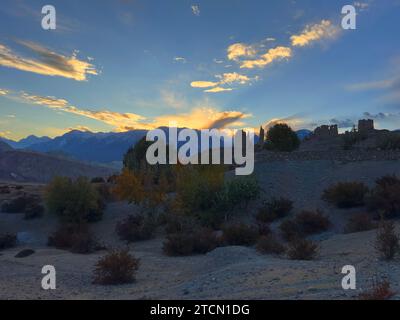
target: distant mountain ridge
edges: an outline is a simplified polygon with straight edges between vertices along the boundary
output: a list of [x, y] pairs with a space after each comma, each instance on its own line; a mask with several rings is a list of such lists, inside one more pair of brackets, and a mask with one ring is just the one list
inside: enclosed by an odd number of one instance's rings
[[[147, 134], [147, 130], [135, 130], [124, 132], [101, 132], [95, 133], [88, 131], [74, 130], [54, 138], [44, 137], [39, 137], [32, 135], [17, 142], [3, 138], [0, 139], [15, 149], [23, 149], [56, 155], [64, 155], [66, 158], [71, 157], [78, 160], [92, 162], [107, 164], [115, 162], [121, 162], [126, 151], [135, 144]], [[301, 141], [311, 133], [311, 130], [303, 129], [296, 132]], [[162, 127], [161, 129], [165, 132], [168, 139], [168, 127]], [[259, 136], [255, 135], [255, 143], [258, 143]]]

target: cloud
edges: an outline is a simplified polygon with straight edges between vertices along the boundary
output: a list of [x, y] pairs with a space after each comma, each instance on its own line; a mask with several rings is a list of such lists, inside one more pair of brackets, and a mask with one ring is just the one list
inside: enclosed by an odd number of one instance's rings
[[0, 96], [5, 95], [6, 95], [10, 92], [8, 90], [4, 89], [0, 89]]
[[197, 88], [211, 88], [203, 91], [209, 93], [215, 93], [227, 91], [232, 91], [232, 88], [225, 88], [221, 86], [226, 85], [231, 85], [236, 83], [243, 85], [255, 80], [255, 81], [259, 79], [258, 77], [253, 78], [234, 72], [230, 73], [225, 73], [214, 76], [219, 80], [218, 82], [208, 81], [195, 81], [191, 83], [191, 86]]
[[254, 60], [246, 60], [241, 62], [240, 68], [244, 68], [251, 69], [258, 67], [258, 68], [262, 68], [272, 63], [277, 60], [281, 60], [290, 58], [292, 56], [292, 52], [291, 48], [287, 47], [279, 46], [278, 47], [270, 49], [264, 54], [259, 57], [261, 58]]
[[357, 1], [353, 3], [353, 6], [359, 9], [360, 11], [364, 11], [368, 9], [370, 5], [369, 3]]
[[70, 127], [64, 130], [68, 132], [73, 131], [92, 132], [93, 131], [89, 128], [90, 127], [79, 125], [78, 126]]
[[333, 25], [331, 21], [327, 20], [322, 20], [320, 23], [306, 26], [304, 30], [300, 34], [296, 35], [292, 35], [290, 38], [292, 46], [297, 47], [297, 46], [301, 47], [306, 46], [315, 41], [320, 40], [326, 38], [333, 38], [338, 34], [339, 30], [338, 26]]
[[357, 91], [371, 90], [388, 89], [392, 88], [400, 79], [392, 78], [393, 79], [388, 79], [376, 81], [359, 83], [349, 85], [346, 89]]
[[220, 129], [228, 127], [240, 126], [243, 124], [243, 120], [251, 116], [251, 114], [246, 114], [239, 111], [219, 111], [212, 107], [199, 107], [194, 109], [189, 113], [170, 115], [157, 116], [152, 124], [155, 127], [168, 126], [170, 122], [176, 122], [178, 127], [184, 127], [196, 129], [202, 129], [213, 128]]
[[355, 124], [353, 120], [349, 119], [338, 119], [334, 118], [329, 121], [329, 122], [334, 125], [337, 125], [339, 129], [340, 128], [350, 128], [354, 126]]
[[215, 87], [214, 88], [205, 90], [204, 92], [209, 93], [218, 93], [223, 92], [230, 91], [234, 90], [231, 88]]
[[252, 46], [241, 43], [236, 43], [231, 45], [230, 45], [227, 50], [227, 56], [229, 60], [237, 61], [242, 57], [251, 57], [255, 56], [257, 52], [255, 48]]
[[177, 62], [185, 63], [188, 61], [183, 57], [174, 57], [174, 61]]
[[7, 138], [5, 139], [9, 138], [9, 137], [11, 134], [11, 132], [9, 131], [0, 131], [0, 137]]
[[219, 82], [203, 81], [192, 81], [190, 85], [195, 88], [207, 88], [216, 86], [220, 83]]
[[274, 118], [269, 120], [263, 124], [263, 128], [267, 130], [277, 124], [281, 124], [284, 123], [288, 125], [293, 129], [295, 130], [307, 128], [309, 127], [309, 125], [304, 117], [300, 115], [293, 115], [283, 118]]
[[0, 44], [0, 66], [17, 69], [18, 70], [35, 73], [40, 75], [55, 76], [73, 79], [77, 81], [86, 81], [88, 75], [99, 75], [94, 65], [86, 61], [79, 60], [75, 51], [70, 57], [62, 55], [40, 45], [32, 42], [19, 41], [18, 42], [38, 57], [32, 58], [28, 58], [20, 56], [7, 46]]
[[192, 12], [193, 14], [197, 16], [200, 16], [200, 7], [197, 5], [193, 5], [191, 6]]
[[115, 131], [121, 132], [136, 129], [144, 129], [148, 130], [164, 126], [169, 126], [170, 122], [177, 122], [178, 126], [196, 129], [209, 128], [221, 128], [229, 126], [237, 126], [241, 124], [243, 120], [251, 116], [251, 114], [246, 114], [239, 111], [220, 111], [211, 106], [206, 106], [207, 101], [197, 105], [193, 110], [188, 113], [172, 114], [159, 116], [152, 119], [147, 118], [138, 114], [128, 113], [121, 113], [113, 111], [105, 110], [96, 111], [88, 109], [79, 108], [70, 104], [67, 100], [48, 96], [32, 95], [25, 92], [12, 93], [11, 98], [19, 98], [22, 102], [35, 105], [39, 105], [53, 110], [60, 111], [100, 121], [113, 127]]
[[171, 91], [163, 90], [162, 89], [161, 94], [162, 101], [170, 107], [177, 109], [182, 109], [186, 107], [187, 105], [186, 99], [183, 96]]

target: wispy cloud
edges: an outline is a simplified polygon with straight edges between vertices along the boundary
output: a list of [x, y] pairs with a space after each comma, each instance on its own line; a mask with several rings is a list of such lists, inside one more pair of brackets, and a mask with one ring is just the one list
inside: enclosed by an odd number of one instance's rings
[[185, 63], [187, 62], [186, 58], [182, 57], [174, 57], [174, 61], [176, 62]]
[[25, 92], [10, 92], [7, 96], [14, 99], [18, 99], [22, 102], [34, 105], [42, 106], [50, 109], [96, 120], [112, 126], [115, 131], [126, 131], [136, 129], [152, 129], [164, 126], [168, 126], [170, 122], [175, 122], [180, 126], [196, 129], [209, 128], [221, 128], [229, 126], [236, 126], [241, 124], [241, 121], [252, 115], [237, 111], [220, 111], [216, 108], [208, 105], [207, 101], [201, 103], [197, 105], [188, 113], [182, 113], [158, 116], [153, 118], [147, 118], [141, 115], [132, 113], [122, 113], [106, 110], [95, 111], [95, 110], [80, 108], [72, 105], [67, 100], [49, 96], [32, 95]]
[[9, 91], [5, 89], [1, 89], [0, 87], [0, 96], [5, 95], [6, 95], [10, 92]]
[[223, 73], [214, 77], [220, 80], [216, 81], [193, 81], [191, 84], [192, 87], [197, 88], [212, 88], [203, 91], [209, 93], [215, 93], [227, 91], [232, 91], [232, 88], [225, 88], [221, 86], [226, 85], [238, 84], [243, 85], [251, 82], [252, 81], [258, 80], [258, 77], [253, 78], [234, 72], [230, 73]]
[[8, 47], [0, 43], [0, 66], [17, 69], [23, 71], [30, 72], [42, 75], [63, 77], [80, 81], [87, 80], [87, 75], [98, 75], [98, 71], [94, 65], [87, 61], [78, 59], [75, 51], [70, 57], [54, 52], [47, 48], [33, 42], [19, 41], [19, 43], [32, 52], [36, 56], [33, 58], [26, 58], [18, 54]]
[[230, 45], [227, 50], [227, 56], [229, 60], [237, 61], [241, 58], [244, 57], [252, 57], [256, 55], [257, 51], [254, 46], [245, 44], [243, 43], [237, 43]]
[[293, 35], [290, 37], [292, 46], [297, 47], [297, 46], [302, 47], [306, 46], [318, 40], [330, 38], [334, 38], [338, 34], [340, 29], [329, 20], [322, 20], [319, 24], [307, 25], [301, 33], [297, 35]]

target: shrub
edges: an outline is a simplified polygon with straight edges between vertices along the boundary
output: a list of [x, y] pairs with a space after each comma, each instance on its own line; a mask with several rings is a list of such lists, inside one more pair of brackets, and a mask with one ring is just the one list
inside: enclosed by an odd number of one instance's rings
[[109, 253], [100, 259], [95, 266], [93, 283], [97, 284], [106, 285], [115, 285], [131, 283], [135, 281], [135, 276], [140, 264], [140, 260], [131, 255], [128, 250], [114, 250]]
[[293, 203], [291, 200], [287, 199], [281, 197], [280, 199], [274, 198], [269, 201], [264, 201], [262, 207], [260, 208], [256, 217], [257, 220], [263, 222], [268, 223], [286, 216], [290, 213], [293, 208]]
[[345, 182], [343, 183], [339, 183], [330, 187], [324, 191], [322, 199], [340, 208], [349, 208], [356, 207], [364, 205], [364, 198], [369, 190], [363, 183], [357, 182]]
[[10, 194], [11, 192], [10, 187], [8, 186], [0, 186], [0, 194]]
[[3, 234], [5, 235], [0, 235], [0, 250], [3, 250], [11, 248], [16, 246], [17, 244], [17, 236], [13, 234]]
[[259, 222], [257, 223], [258, 231], [259, 235], [262, 236], [267, 236], [271, 234], [271, 229], [268, 223]]
[[195, 215], [199, 222], [203, 227], [210, 228], [216, 230], [220, 229], [222, 224], [223, 224], [225, 216], [224, 212], [219, 211], [215, 210], [207, 210], [198, 213]]
[[399, 242], [399, 236], [395, 232], [395, 226], [393, 222], [382, 222], [378, 230], [376, 239], [376, 243], [375, 245], [376, 249], [380, 254], [383, 259], [388, 260], [392, 260], [398, 251], [400, 247]]
[[352, 149], [353, 146], [358, 143], [362, 141], [367, 139], [368, 137], [366, 134], [355, 131], [351, 131], [353, 132], [346, 132], [343, 137], [343, 149], [348, 150]]
[[45, 210], [44, 206], [41, 205], [37, 203], [30, 205], [25, 209], [25, 212], [24, 219], [28, 220], [38, 218], [42, 216], [44, 214]]
[[360, 213], [351, 217], [348, 221], [345, 227], [345, 233], [353, 233], [367, 231], [374, 229], [378, 226], [373, 222], [371, 216], [365, 213]]
[[304, 235], [309, 235], [323, 232], [329, 229], [331, 223], [327, 217], [323, 215], [322, 211], [316, 210], [318, 211], [303, 211], [295, 216], [295, 222], [300, 226], [301, 230]]
[[68, 250], [74, 253], [85, 254], [91, 253], [101, 249], [103, 249], [94, 239], [88, 229], [86, 225], [63, 225], [48, 238], [48, 246], [54, 247], [58, 249]]
[[284, 238], [288, 241], [294, 241], [295, 239], [302, 238], [306, 236], [322, 232], [328, 230], [331, 224], [329, 220], [321, 211], [317, 210], [318, 211], [303, 211], [295, 216], [293, 219], [286, 220], [280, 225], [280, 229]]
[[195, 228], [196, 226], [196, 222], [194, 218], [192, 217], [185, 216], [172, 214], [168, 214], [166, 217], [166, 226], [165, 231], [169, 234], [188, 232], [192, 232]]
[[286, 124], [277, 124], [268, 130], [267, 135], [266, 147], [269, 149], [279, 151], [290, 152], [296, 150], [300, 145], [300, 140], [295, 132]]
[[400, 179], [394, 175], [392, 176], [385, 176], [381, 178], [376, 181], [376, 185], [372, 191], [367, 199], [367, 203], [369, 211], [374, 211], [378, 212], [383, 215], [383, 218], [392, 218], [400, 216]]
[[398, 133], [388, 133], [384, 135], [383, 135], [378, 141], [377, 147], [384, 150], [399, 150], [400, 148], [400, 134]]
[[387, 300], [391, 298], [391, 297], [395, 295], [395, 292], [392, 291], [390, 287], [390, 283], [388, 281], [384, 281], [379, 283], [374, 283], [372, 288], [366, 292], [364, 292], [359, 295], [359, 299], [362, 300]]
[[129, 148], [129, 149], [124, 156], [123, 161], [123, 165], [125, 169], [136, 172], [140, 170], [141, 168], [145, 167], [147, 163], [145, 158], [148, 147], [154, 143], [150, 141], [146, 141], [146, 137], [144, 137], [138, 141], [133, 147]]
[[102, 177], [95, 177], [91, 179], [91, 183], [104, 183], [105, 181], [106, 180]]
[[166, 255], [173, 256], [185, 256], [197, 254], [204, 254], [214, 249], [218, 246], [218, 242], [216, 237], [212, 231], [204, 228], [191, 232], [183, 232], [171, 234], [168, 235], [163, 245], [163, 250]]
[[241, 223], [239, 224], [233, 224], [228, 226], [223, 229], [223, 240], [226, 245], [237, 246], [250, 246], [254, 244], [257, 240], [259, 236], [259, 233], [256, 227], [246, 225], [246, 224]]
[[118, 235], [120, 239], [125, 241], [132, 242], [146, 240], [150, 239], [154, 236], [154, 232], [156, 227], [155, 223], [149, 218], [147, 218], [142, 215], [129, 215], [126, 219], [118, 223], [117, 222], [116, 230]]
[[286, 250], [285, 246], [280, 243], [276, 237], [272, 234], [271, 234], [267, 236], [261, 236], [257, 242], [256, 247], [259, 252], [265, 254], [274, 254], [278, 255], [284, 253]]
[[81, 177], [74, 181], [65, 177], [55, 177], [46, 188], [46, 198], [47, 206], [50, 212], [58, 216], [62, 221], [70, 223], [95, 222], [102, 218], [104, 206], [95, 187], [89, 182], [87, 178]]
[[38, 201], [38, 198], [31, 195], [23, 194], [25, 195], [20, 196], [16, 198], [6, 202], [2, 205], [1, 210], [2, 212], [11, 213], [21, 213], [25, 212], [26, 208], [32, 205], [36, 205]]
[[311, 241], [304, 239], [296, 239], [298, 240], [292, 242], [289, 246], [288, 253], [288, 257], [293, 260], [313, 260], [316, 256], [318, 253], [318, 245]]

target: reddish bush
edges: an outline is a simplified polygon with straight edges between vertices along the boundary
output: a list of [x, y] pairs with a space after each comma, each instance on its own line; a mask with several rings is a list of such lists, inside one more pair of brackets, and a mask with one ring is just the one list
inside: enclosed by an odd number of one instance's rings
[[212, 230], [206, 229], [201, 229], [191, 232], [182, 232], [168, 235], [163, 245], [163, 249], [164, 253], [170, 256], [185, 256], [199, 254], [204, 254], [215, 249], [218, 245], [218, 241]]
[[349, 208], [356, 207], [364, 205], [364, 199], [369, 190], [367, 186], [362, 183], [358, 182], [347, 182], [343, 183], [339, 183], [330, 187], [324, 191], [322, 199], [340, 208]]
[[388, 281], [384, 281], [380, 283], [374, 283], [373, 287], [369, 290], [359, 295], [359, 299], [362, 300], [387, 300], [391, 298], [391, 297], [395, 295], [395, 292], [392, 291], [390, 287], [390, 283]]
[[370, 215], [369, 215], [365, 213], [358, 213], [360, 214], [353, 215], [348, 221], [345, 227], [345, 233], [353, 233], [367, 231], [377, 228], [377, 227], [376, 223], [374, 223]]
[[311, 241], [304, 239], [296, 239], [298, 240], [292, 242], [289, 246], [288, 253], [288, 257], [293, 260], [313, 260], [316, 256], [318, 253], [318, 245]]
[[115, 285], [131, 283], [135, 281], [135, 276], [140, 264], [140, 260], [131, 255], [128, 250], [114, 250], [103, 257], [98, 261], [95, 267], [94, 274], [94, 278], [93, 283], [97, 284], [106, 285]]
[[376, 250], [380, 253], [382, 258], [386, 260], [392, 260], [398, 251], [400, 247], [399, 242], [399, 236], [395, 232], [395, 226], [393, 222], [382, 222], [379, 227], [377, 234], [376, 241]]
[[290, 213], [293, 208], [293, 203], [290, 199], [280, 198], [279, 199], [273, 198], [272, 200], [264, 202], [261, 208], [260, 207], [257, 216], [256, 214], [256, 219], [261, 222], [268, 223], [286, 216]]
[[153, 237], [156, 226], [154, 222], [149, 218], [147, 218], [142, 215], [129, 215], [126, 219], [122, 221], [117, 224], [116, 229], [117, 233], [121, 240], [126, 240], [124, 241], [132, 242], [146, 240], [150, 239]]
[[383, 216], [383, 218], [392, 218], [400, 216], [400, 179], [395, 176], [386, 176], [377, 180], [375, 188], [372, 190], [370, 195], [367, 199], [367, 203], [369, 211], [374, 211]]
[[88, 229], [86, 225], [74, 225], [65, 225], [61, 226], [58, 230], [51, 235], [48, 240], [48, 246], [54, 247], [58, 249], [68, 250], [74, 253], [85, 254], [91, 253], [101, 249], [103, 249], [92, 236]]
[[276, 254], [278, 255], [284, 253], [286, 250], [285, 246], [280, 243], [276, 237], [272, 234], [271, 234], [267, 236], [261, 236], [258, 241], [256, 245], [257, 250], [261, 253], [266, 254]]
[[259, 236], [259, 233], [256, 227], [246, 225], [246, 224], [241, 223], [239, 224], [233, 224], [228, 226], [223, 229], [223, 240], [226, 245], [237, 246], [250, 246], [254, 244], [257, 240]]
[[306, 236], [322, 232], [328, 230], [331, 224], [329, 220], [321, 211], [317, 210], [318, 211], [303, 211], [295, 216], [293, 219], [286, 220], [280, 225], [280, 229], [284, 238], [288, 241], [292, 241], [298, 238], [302, 238]]

